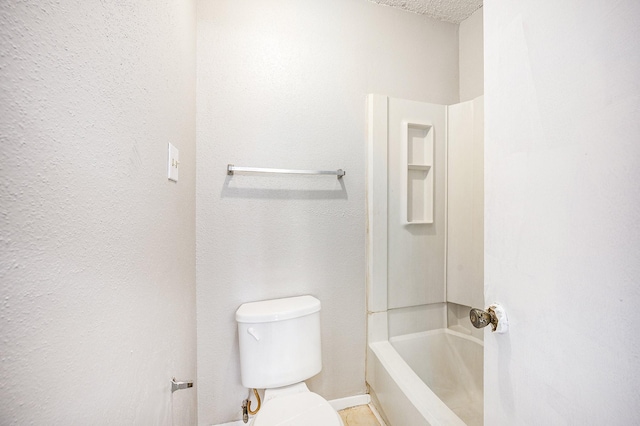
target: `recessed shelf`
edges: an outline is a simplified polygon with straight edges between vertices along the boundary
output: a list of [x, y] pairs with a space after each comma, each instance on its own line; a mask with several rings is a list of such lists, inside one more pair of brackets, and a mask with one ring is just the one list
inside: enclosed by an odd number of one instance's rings
[[433, 224], [433, 204], [434, 194], [433, 169], [434, 148], [433, 125], [426, 123], [403, 122], [402, 129], [402, 143], [403, 153], [402, 157], [404, 174], [403, 185], [403, 193], [406, 198], [403, 204], [403, 218], [406, 224]]
[[428, 171], [431, 167], [431, 165], [412, 164], [408, 164], [407, 167], [410, 170], [423, 170]]

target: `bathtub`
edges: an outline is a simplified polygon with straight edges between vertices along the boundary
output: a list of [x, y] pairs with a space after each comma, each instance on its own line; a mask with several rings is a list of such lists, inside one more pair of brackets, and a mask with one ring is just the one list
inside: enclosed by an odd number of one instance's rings
[[387, 426], [420, 426], [424, 425], [461, 426], [474, 426], [483, 424], [483, 343], [479, 339], [448, 329], [439, 329], [430, 331], [393, 337], [386, 341], [373, 342], [368, 345], [368, 368], [367, 379], [373, 400], [390, 424]]

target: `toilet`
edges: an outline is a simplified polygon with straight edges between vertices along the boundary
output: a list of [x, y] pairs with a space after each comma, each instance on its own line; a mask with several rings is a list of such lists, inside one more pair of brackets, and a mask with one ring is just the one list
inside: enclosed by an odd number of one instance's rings
[[240, 306], [236, 312], [239, 340], [241, 376], [242, 385], [250, 389], [265, 389], [264, 400], [259, 411], [252, 419], [251, 426], [344, 426], [340, 416], [326, 400], [319, 395], [310, 391], [304, 381], [321, 372], [320, 301], [312, 296], [302, 296], [246, 303]]

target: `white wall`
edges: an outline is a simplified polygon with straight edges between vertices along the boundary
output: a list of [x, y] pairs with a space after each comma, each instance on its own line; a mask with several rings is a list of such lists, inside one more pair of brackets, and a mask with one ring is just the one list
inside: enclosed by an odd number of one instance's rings
[[[195, 378], [195, 3], [172, 0], [140, 2], [42, 0], [0, 3], [0, 280], [2, 288], [0, 362], [2, 366], [0, 424], [194, 424], [196, 413], [195, 388], [170, 395], [170, 377]], [[167, 142], [180, 148], [180, 181], [176, 184], [166, 180]]]
[[511, 326], [508, 335], [485, 335], [485, 425], [541, 424], [592, 424], [627, 425], [640, 423], [638, 311], [640, 304], [640, 223], [640, 191], [639, 144], [640, 76], [640, 3], [635, 0], [613, 2], [591, 1], [533, 1], [485, 2], [485, 69], [486, 83], [485, 196], [485, 294], [487, 301], [500, 300], [507, 310]]
[[460, 102], [472, 100], [484, 94], [484, 71], [483, 50], [484, 46], [483, 39], [483, 8], [480, 8], [468, 18], [460, 23], [459, 28], [459, 67], [460, 73], [459, 84]]
[[[197, 192], [197, 241], [199, 424], [213, 424], [240, 418], [240, 403], [247, 394], [240, 381], [234, 312], [242, 302], [309, 293], [322, 300], [323, 372], [309, 382], [311, 388], [329, 399], [364, 393], [365, 321], [365, 200], [366, 94], [371, 92], [444, 104], [458, 102], [458, 53], [457, 26], [359, 0], [304, 1], [288, 0], [269, 2], [201, 0], [198, 4], [198, 88], [197, 111], [198, 163]], [[225, 175], [227, 163], [243, 166], [318, 169], [344, 168], [347, 174], [342, 181], [329, 177]]]

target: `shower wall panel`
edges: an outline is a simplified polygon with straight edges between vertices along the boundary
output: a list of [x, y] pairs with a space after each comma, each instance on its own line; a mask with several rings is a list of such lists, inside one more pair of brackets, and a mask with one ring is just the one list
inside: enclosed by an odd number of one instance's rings
[[[445, 302], [445, 230], [446, 126], [446, 106], [399, 99], [389, 98], [388, 105], [388, 273], [388, 309]], [[422, 195], [407, 190], [409, 177], [407, 164], [412, 162], [407, 156], [411, 151], [402, 145], [411, 139], [404, 132], [417, 126], [424, 129], [428, 125], [433, 138], [432, 164], [429, 171], [433, 180], [432, 186], [425, 186]], [[408, 223], [406, 213], [412, 196], [433, 196], [432, 210], [432, 223]]]
[[463, 305], [483, 307], [484, 273], [484, 166], [484, 110], [483, 105], [484, 99], [482, 95], [474, 100], [448, 106], [448, 137], [447, 176], [448, 182], [447, 195], [447, 301]]

